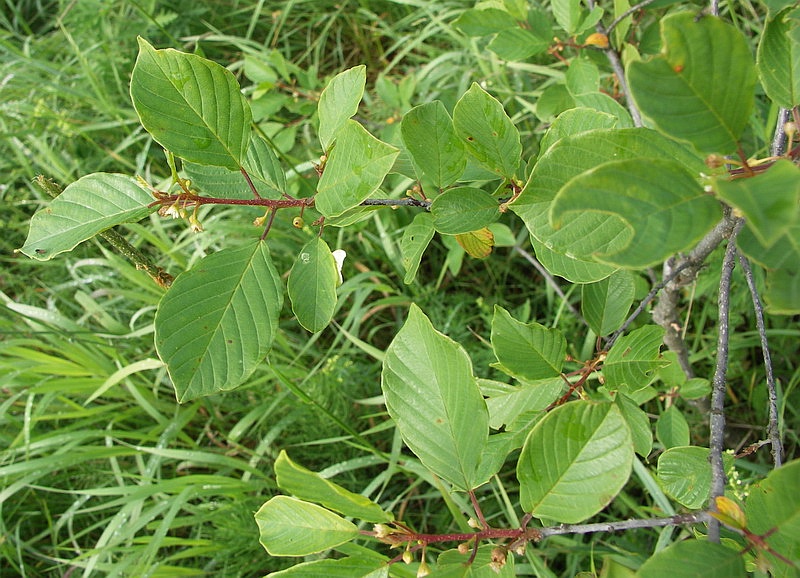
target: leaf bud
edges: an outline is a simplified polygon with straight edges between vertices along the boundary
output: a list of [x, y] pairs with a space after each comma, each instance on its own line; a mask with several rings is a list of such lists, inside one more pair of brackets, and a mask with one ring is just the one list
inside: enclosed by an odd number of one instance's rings
[[710, 168], [717, 168], [722, 167], [725, 163], [725, 158], [718, 154], [714, 153], [707, 156], [705, 160], [705, 164]]
[[508, 554], [506, 549], [502, 547], [497, 547], [492, 549], [491, 554], [491, 558], [490, 567], [494, 572], [499, 574], [502, 569], [505, 565], [507, 561], [507, 556]]
[[413, 553], [408, 549], [407, 549], [403, 552], [402, 559], [405, 564], [410, 564], [413, 562], [414, 556], [413, 558]]

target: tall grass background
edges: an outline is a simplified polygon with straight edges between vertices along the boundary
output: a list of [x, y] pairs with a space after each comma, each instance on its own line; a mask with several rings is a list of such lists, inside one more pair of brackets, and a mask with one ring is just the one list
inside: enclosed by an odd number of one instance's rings
[[[384, 138], [395, 139], [399, 119], [411, 106], [437, 98], [451, 106], [472, 81], [482, 81], [504, 104], [522, 133], [528, 156], [533, 156], [547, 120], [535, 116], [535, 100], [544, 88], [563, 77], [563, 66], [552, 59], [508, 66], [451, 26], [470, 1], [272, 0], [0, 0], [0, 300], [0, 577], [95, 576], [260, 576], [289, 564], [269, 557], [258, 543], [252, 513], [276, 491], [271, 464], [283, 448], [296, 461], [378, 501], [414, 526], [447, 532], [461, 497], [442, 496], [432, 476], [402, 461], [400, 438], [388, 426], [378, 398], [381, 353], [403, 322], [408, 303], [419, 302], [439, 328], [469, 348], [479, 374], [488, 371], [489, 349], [483, 345], [495, 302], [524, 318], [547, 320], [576, 335], [575, 356], [594, 345], [558, 294], [509, 246], [484, 263], [463, 258], [456, 248], [437, 241], [426, 256], [418, 284], [403, 285], [397, 241], [413, 214], [386, 210], [352, 231], [330, 233], [329, 242], [348, 251], [339, 308], [332, 328], [314, 337], [304, 332], [284, 310], [282, 330], [267, 363], [238, 391], [179, 405], [153, 348], [153, 317], [162, 289], [99, 241], [90, 241], [48, 263], [33, 262], [13, 250], [23, 245], [29, 217], [48, 200], [33, 180], [39, 174], [65, 185], [92, 171], [125, 172], [156, 182], [169, 174], [163, 154], [139, 125], [127, 92], [139, 35], [157, 46], [196, 52], [232, 68], [250, 97], [262, 130], [300, 175], [291, 182], [299, 191], [313, 187], [307, 172], [320, 153], [314, 130], [315, 99], [328, 77], [355, 64], [368, 64], [368, 93], [359, 119]], [[190, 234], [182, 224], [156, 218], [123, 228], [125, 237], [173, 275], [212, 250], [252, 235], [252, 212], [219, 208], [203, 216], [204, 234]], [[562, 537], [528, 553], [518, 570], [535, 576], [571, 576], [611, 556], [627, 566], [651, 553], [653, 542], [673, 537], [667, 530], [621, 537]], [[734, 336], [737, 418], [731, 431], [733, 445], [754, 441], [751, 424], [765, 422], [756, 334], [745, 331]], [[797, 396], [797, 328], [784, 319], [772, 327], [785, 400]], [[510, 469], [482, 490], [480, 498], [491, 524], [515, 524], [515, 479]], [[700, 366], [712, 360], [714, 307], [708, 298], [692, 312], [694, 361]], [[269, 235], [279, 270], [288, 271], [298, 248], [313, 232], [294, 229], [284, 218]], [[623, 494], [616, 506], [618, 515], [645, 516], [666, 499], [643, 478], [642, 487]], [[526, 246], [524, 228], [511, 220], [511, 243]], [[796, 405], [782, 406], [787, 423], [798, 424]], [[796, 429], [788, 429], [788, 449], [797, 448]], [[710, 282], [698, 287], [698, 299], [713, 292]], [[267, 96], [259, 94], [259, 81], [275, 85]], [[410, 184], [399, 179], [390, 183], [397, 193]]]

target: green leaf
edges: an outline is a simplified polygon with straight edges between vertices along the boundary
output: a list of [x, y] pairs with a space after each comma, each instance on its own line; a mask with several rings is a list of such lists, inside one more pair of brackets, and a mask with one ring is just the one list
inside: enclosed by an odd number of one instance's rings
[[613, 115], [590, 108], [580, 107], [567, 110], [560, 114], [550, 126], [540, 144], [540, 149], [542, 153], [546, 151], [562, 138], [596, 129], [611, 129], [617, 126], [618, 119]]
[[598, 282], [584, 285], [581, 289], [581, 307], [582, 313], [587, 322], [596, 335], [601, 336], [607, 335], [619, 328], [627, 317], [635, 295], [634, 277], [632, 272], [621, 270]]
[[796, 33], [800, 25], [800, 11], [796, 6], [784, 9], [768, 19], [761, 37], [757, 54], [757, 69], [765, 92], [777, 105], [789, 109], [800, 104], [800, 34]]
[[531, 236], [531, 241], [536, 257], [540, 262], [551, 274], [563, 277], [573, 283], [592, 283], [603, 279], [618, 269], [603, 263], [598, 263], [591, 259], [581, 259], [573, 255], [566, 255], [555, 251], [549, 248], [535, 237]]
[[665, 549], [658, 552], [641, 566], [637, 574], [639, 578], [663, 578], [667, 575], [671, 578], [735, 578], [747, 576], [744, 565], [744, 559], [740, 552], [720, 544], [702, 540], [686, 540], [672, 545]]
[[737, 245], [747, 256], [766, 268], [775, 270], [787, 268], [791, 269], [796, 267], [796, 263], [800, 262], [800, 220], [796, 217], [796, 210], [794, 215], [787, 215], [787, 220], [796, 222], [785, 233], [769, 246], [765, 246], [754, 233], [751, 227], [746, 227], [740, 231], [737, 241]]
[[552, 0], [552, 6], [553, 14], [558, 25], [570, 36], [577, 34], [581, 18], [581, 0]]
[[664, 330], [658, 326], [648, 325], [637, 329], [618, 339], [609, 352], [603, 364], [603, 374], [606, 386], [610, 391], [618, 390], [627, 394], [633, 393], [644, 388], [652, 381], [654, 372], [659, 368], [665, 366], [670, 362], [660, 357], [660, 347], [663, 340]]
[[798, 222], [798, 207], [800, 203], [800, 168], [788, 160], [780, 159], [766, 171], [754, 177], [731, 180], [717, 179], [714, 186], [720, 197], [728, 203], [738, 209], [747, 219], [748, 226], [764, 246], [770, 247], [793, 226]]
[[584, 217], [588, 211], [602, 215], [612, 215], [624, 222], [624, 229], [619, 231], [614, 227], [615, 236], [596, 234], [583, 240], [581, 256], [593, 256], [598, 260], [622, 267], [641, 268], [657, 264], [675, 253], [693, 245], [721, 219], [721, 210], [714, 198], [706, 194], [694, 178], [675, 161], [655, 159], [633, 159], [608, 162], [576, 177], [560, 190], [551, 207], [551, 225], [557, 229], [565, 222], [565, 215], [572, 212]]
[[550, 39], [537, 36], [529, 30], [519, 27], [514, 27], [503, 30], [497, 33], [495, 37], [489, 42], [487, 48], [495, 53], [499, 57], [504, 60], [511, 61], [520, 61], [525, 60], [533, 56], [546, 52], [550, 45]]
[[642, 112], [653, 120], [660, 130], [676, 138], [687, 140], [702, 152], [726, 154], [735, 151], [740, 137], [750, 119], [750, 114], [754, 104], [755, 68], [747, 41], [736, 28], [718, 18], [696, 18], [692, 12], [679, 12], [661, 19], [662, 54], [648, 61], [633, 61], [628, 66], [627, 71], [630, 88], [636, 103]]
[[453, 22], [454, 26], [468, 36], [484, 36], [498, 32], [507, 29], [517, 27], [518, 23], [507, 11], [495, 8], [489, 8], [485, 9], [470, 9], [463, 11], [459, 17]]
[[695, 446], [671, 447], [659, 456], [657, 468], [657, 475], [662, 487], [667, 494], [681, 504], [690, 509], [698, 509], [708, 502], [711, 485], [711, 468], [709, 462], [709, 449]]
[[493, 365], [513, 377], [532, 381], [559, 375], [566, 355], [566, 340], [561, 332], [555, 328], [547, 328], [535, 322], [526, 324], [516, 320], [502, 307], [495, 305], [491, 329], [491, 341], [493, 350], [499, 363]]
[[[800, 461], [794, 460], [773, 471], [762, 481], [750, 487], [745, 509], [750, 531], [763, 536], [774, 530], [767, 540], [768, 544], [777, 552], [800, 566], [800, 492]], [[764, 552], [765, 557], [771, 562], [774, 570], [773, 575], [797, 576], [795, 569], [793, 574], [786, 564], [769, 553]]]
[[35, 213], [30, 222], [30, 229], [24, 245], [19, 251], [30, 257], [44, 262], [61, 253], [70, 251], [80, 243], [103, 231], [121, 223], [139, 221], [157, 209], [148, 205], [154, 201], [153, 195], [133, 178], [125, 175], [104, 173], [93, 173], [85, 176], [65, 188], [63, 192], [46, 206]]
[[349, 557], [340, 559], [322, 559], [301, 563], [284, 570], [270, 573], [268, 578], [317, 578], [321, 577], [330, 578], [389, 578], [389, 568], [388, 561]]
[[467, 151], [486, 168], [502, 177], [509, 179], [513, 178], [521, 159], [522, 149], [519, 132], [498, 101], [481, 88], [477, 83], [473, 83], [470, 88], [455, 105], [453, 119], [456, 132], [461, 139]]
[[378, 504], [361, 495], [352, 492], [293, 462], [282, 449], [274, 465], [277, 487], [299, 499], [317, 503], [329, 509], [349, 517], [355, 518], [374, 523], [391, 522], [394, 518], [391, 514], [383, 511]]
[[272, 263], [267, 244], [260, 240], [235, 248], [223, 249], [198, 261], [193, 268], [179, 275], [161, 301], [155, 316], [155, 342], [159, 356], [167, 365], [179, 402], [234, 388], [242, 384], [263, 360], [272, 345], [283, 300], [283, 291], [280, 277]]
[[333, 255], [327, 243], [319, 237], [315, 237], [304, 246], [290, 272], [287, 283], [287, 291], [295, 314], [299, 323], [310, 332], [315, 333], [327, 327], [333, 315], [337, 301], [336, 288], [339, 283], [339, 275]]
[[[206, 195], [229, 199], [251, 199], [255, 196], [240, 170], [231, 170], [226, 168], [183, 161], [183, 168], [190, 180], [192, 188]], [[259, 195], [265, 198], [279, 199], [286, 190], [285, 175], [277, 157], [265, 140], [258, 135], [253, 135], [243, 165]]]
[[689, 426], [683, 415], [674, 404], [661, 413], [656, 423], [656, 436], [660, 443], [667, 449], [680, 446], [688, 446], [690, 442], [690, 433]]
[[423, 254], [434, 235], [433, 216], [429, 213], [418, 213], [410, 224], [405, 229], [400, 244], [400, 250], [402, 258], [402, 263], [405, 270], [404, 283], [409, 284], [413, 282], [416, 276], [421, 260]]
[[595, 64], [587, 58], [577, 57], [571, 61], [568, 69], [565, 75], [565, 82], [568, 90], [573, 97], [584, 94], [598, 92], [600, 85], [600, 75], [599, 70]]
[[562, 276], [574, 282], [592, 282], [606, 277], [617, 268], [607, 265], [594, 263], [593, 259], [582, 258], [600, 238], [612, 241], [625, 230], [625, 224], [617, 217], [591, 212], [585, 214], [571, 213], [565, 216], [560, 229], [551, 228], [548, 216], [551, 204], [559, 190], [573, 178], [603, 163], [617, 159], [640, 159], [643, 163], [652, 158], [671, 158], [698, 174], [707, 170], [702, 159], [685, 146], [681, 146], [650, 129], [636, 128], [611, 130], [602, 129], [579, 133], [561, 138], [540, 157], [522, 193], [509, 207], [522, 218], [531, 234], [538, 257], [551, 273]]
[[493, 387], [487, 391], [486, 387], [481, 387], [483, 394], [487, 397], [486, 403], [489, 414], [489, 424], [492, 429], [500, 429], [505, 426], [505, 431], [511, 431], [509, 428], [521, 414], [528, 412], [543, 411], [558, 398], [564, 387], [564, 380], [560, 377], [527, 382], [523, 382], [521, 386], [492, 382]]
[[463, 145], [456, 135], [453, 123], [444, 106], [440, 101], [434, 101], [416, 107], [406, 113], [402, 120], [401, 131], [403, 141], [416, 166], [421, 170], [424, 176], [430, 179], [437, 188], [447, 187], [459, 179], [465, 170], [467, 160]]
[[712, 392], [710, 383], [707, 379], [701, 378], [693, 378], [688, 380], [680, 386], [679, 392], [681, 397], [685, 399], [698, 399], [709, 396]]
[[317, 505], [286, 496], [275, 496], [261, 506], [255, 515], [260, 533], [260, 542], [271, 556], [304, 556], [321, 552], [348, 542], [359, 535], [356, 526], [332, 512]]
[[430, 208], [433, 219], [434, 228], [440, 233], [456, 235], [482, 229], [498, 219], [500, 215], [499, 204], [494, 198], [483, 190], [471, 187], [457, 187], [448, 190], [434, 199]]
[[458, 344], [434, 329], [430, 321], [416, 305], [412, 305], [406, 322], [388, 348], [383, 362], [382, 385], [388, 412], [395, 422], [405, 442], [426, 467], [461, 490], [472, 489], [486, 481], [476, 477], [481, 455], [488, 441], [488, 412], [472, 372], [471, 362], [465, 350]]
[[326, 217], [335, 217], [358, 205], [370, 196], [380, 185], [390, 170], [399, 153], [398, 149], [380, 141], [373, 136], [357, 122], [347, 119], [337, 133], [335, 146], [330, 154], [318, 186], [316, 198], [316, 209]]
[[366, 65], [359, 65], [342, 72], [333, 77], [321, 94], [318, 105], [319, 125], [319, 136], [323, 151], [329, 153], [337, 134], [356, 113], [364, 92], [366, 81]]
[[243, 164], [259, 192], [264, 187], [281, 195], [286, 192], [286, 177], [282, 166], [277, 156], [265, 139], [257, 135], [253, 135]]
[[800, 313], [800, 271], [797, 267], [792, 269], [783, 269], [768, 272], [766, 281], [767, 289], [764, 296], [768, 312], [773, 314], [794, 315]]
[[635, 452], [646, 459], [652, 449], [653, 437], [648, 416], [637, 404], [634, 400], [623, 394], [619, 393], [615, 398], [615, 402], [619, 408], [631, 432]]
[[520, 485], [520, 503], [523, 509], [536, 517], [564, 523], [578, 523], [601, 511], [623, 487], [630, 475], [634, 455], [630, 431], [619, 409], [615, 404], [575, 401], [556, 408], [534, 427], [524, 445], [517, 468], [517, 475]]
[[143, 39], [139, 38], [139, 52], [131, 79], [131, 95], [134, 107], [143, 126], [159, 144], [179, 157], [201, 164], [219, 166], [238, 171], [247, 153], [251, 131], [252, 114], [236, 80], [231, 72], [219, 65], [196, 55], [182, 53], [172, 49], [156, 50]]

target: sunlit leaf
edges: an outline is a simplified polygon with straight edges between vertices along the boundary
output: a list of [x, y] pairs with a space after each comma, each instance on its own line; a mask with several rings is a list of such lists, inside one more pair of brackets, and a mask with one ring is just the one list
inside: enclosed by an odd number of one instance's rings
[[338, 74], [330, 80], [328, 84], [321, 94], [318, 105], [319, 124], [319, 136], [323, 151], [328, 153], [339, 130], [345, 126], [350, 118], [355, 115], [364, 92], [366, 81], [366, 66], [359, 65]]
[[416, 305], [412, 305], [406, 322], [387, 349], [383, 364], [382, 385], [388, 411], [407, 445], [431, 471], [463, 490], [469, 490], [486, 481], [476, 477], [482, 453], [488, 441], [488, 414], [485, 403], [473, 375], [470, 358], [461, 346], [436, 330], [428, 319]]
[[401, 131], [403, 140], [416, 165], [426, 177], [430, 179], [436, 187], [441, 188], [449, 186], [461, 177], [466, 166], [466, 153], [454, 130], [453, 123], [443, 104], [438, 100], [415, 107], [406, 113], [402, 120]]
[[326, 558], [298, 564], [284, 570], [270, 573], [268, 578], [318, 578], [322, 577], [329, 578], [389, 578], [389, 560], [360, 558], [354, 556], [340, 559]]
[[610, 403], [595, 403], [575, 401], [556, 408], [534, 427], [524, 445], [517, 468], [517, 475], [520, 485], [520, 504], [524, 510], [539, 518], [565, 523], [578, 523], [602, 510], [622, 488], [630, 475], [634, 454], [630, 431], [618, 407]]
[[278, 319], [283, 300], [283, 287], [265, 242], [255, 241], [239, 247], [222, 249], [200, 260], [189, 270], [178, 276], [159, 304], [155, 319], [155, 342], [159, 356], [166, 364], [179, 401], [183, 402], [205, 395], [235, 388], [243, 383], [263, 360], [271, 346], [278, 326]]
[[384, 512], [379, 505], [361, 495], [351, 492], [292, 461], [283, 449], [275, 462], [276, 483], [284, 491], [292, 494], [299, 499], [317, 503], [346, 516], [376, 523], [393, 521], [393, 517], [390, 513]]
[[321, 552], [348, 542], [359, 535], [355, 525], [330, 511], [317, 505], [286, 496], [275, 496], [261, 506], [255, 515], [260, 533], [260, 542], [271, 556], [305, 556]]
[[316, 209], [326, 217], [335, 217], [358, 205], [366, 199], [379, 187], [390, 170], [399, 152], [396, 148], [380, 141], [373, 136], [357, 122], [347, 119], [344, 125], [336, 132], [336, 145], [330, 155], [317, 188]]
[[749, 120], [754, 101], [756, 74], [750, 49], [746, 40], [735, 27], [718, 18], [696, 18], [692, 12], [682, 11], [668, 16], [661, 20], [662, 54], [648, 61], [634, 61], [629, 64], [627, 70], [630, 89], [637, 105], [644, 114], [651, 118], [662, 131], [676, 138], [687, 140], [702, 152], [726, 154], [734, 151]]
[[287, 284], [287, 291], [292, 304], [292, 309], [301, 325], [310, 332], [315, 333], [327, 327], [333, 315], [337, 301], [336, 288], [339, 283], [339, 275], [334, 257], [326, 242], [319, 237], [315, 237], [302, 248], [290, 272]]
[[139, 54], [131, 77], [131, 95], [134, 107], [143, 126], [159, 144], [179, 157], [201, 164], [220, 166], [237, 171], [247, 154], [251, 131], [252, 113], [233, 74], [222, 66], [196, 55], [188, 54], [171, 49], [157, 50], [139, 37]]
[[553, 200], [560, 189], [575, 177], [608, 161], [622, 159], [640, 159], [642, 163], [650, 159], [673, 159], [695, 174], [707, 170], [702, 158], [685, 146], [681, 146], [650, 129], [638, 128], [634, 129], [597, 129], [563, 137], [550, 147], [539, 159], [523, 191], [510, 208], [522, 218], [530, 232], [539, 257], [551, 273], [565, 277], [574, 282], [591, 282], [605, 278], [617, 268], [593, 262], [592, 258], [582, 258], [600, 241], [607, 243], [613, 242], [617, 236], [625, 234], [625, 224], [617, 217], [594, 212], [584, 213], [575, 212], [564, 215], [558, 231], [551, 226], [548, 216]]
[[43, 261], [48, 260], [61, 253], [71, 250], [80, 243], [111, 227], [122, 223], [139, 221], [157, 209], [148, 205], [154, 201], [153, 195], [133, 178], [122, 174], [94, 173], [83, 177], [65, 188], [63, 192], [46, 206], [35, 213], [30, 222], [30, 229], [24, 246], [19, 250], [29, 257]]
[[660, 327], [653, 325], [646, 325], [631, 332], [618, 339], [609, 352], [603, 364], [603, 374], [606, 387], [610, 390], [618, 390], [624, 393], [632, 393], [644, 388], [651, 382], [657, 369], [670, 363], [660, 357], [660, 349], [663, 339], [664, 330]]
[[507, 310], [495, 304], [491, 327], [491, 338], [492, 348], [499, 363], [495, 365], [511, 376], [532, 381], [557, 376], [561, 371], [566, 355], [566, 340], [561, 331], [555, 328], [548, 328], [536, 322], [523, 323], [513, 318]]
[[800, 104], [800, 35], [796, 32], [800, 26], [800, 10], [795, 6], [784, 9], [770, 17], [765, 25], [758, 48], [757, 59], [757, 69], [765, 92], [776, 105], [789, 109]]
[[473, 83], [469, 90], [463, 95], [454, 108], [453, 119], [456, 132], [461, 139], [467, 151], [484, 166], [497, 175], [509, 179], [513, 178], [521, 160], [522, 149], [519, 132], [498, 101], [481, 88], [477, 83]]

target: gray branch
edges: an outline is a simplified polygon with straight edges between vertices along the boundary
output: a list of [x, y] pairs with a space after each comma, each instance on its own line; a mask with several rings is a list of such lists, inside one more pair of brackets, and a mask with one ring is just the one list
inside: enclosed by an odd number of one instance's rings
[[677, 515], [665, 518], [622, 520], [624, 521], [587, 524], [564, 524], [536, 529], [543, 538], [556, 535], [569, 534], [582, 534], [602, 532], [613, 532], [641, 528], [653, 528], [686, 524], [705, 523], [712, 519], [706, 512], [697, 512], [695, 513]]
[[753, 303], [758, 333], [760, 337], [762, 353], [765, 367], [769, 404], [769, 419], [767, 433], [771, 449], [775, 469], [781, 466], [783, 449], [780, 435], [777, 402], [777, 396], [773, 369], [764, 318], [763, 304], [760, 298], [749, 262], [743, 254], [739, 253], [739, 260], [746, 279]]
[[[730, 236], [723, 261], [719, 285], [718, 310], [718, 334], [715, 371], [713, 376], [710, 415], [710, 459], [712, 475], [710, 498], [711, 502], [710, 507], [715, 509], [714, 498], [723, 495], [726, 481], [722, 454], [724, 447], [725, 420], [724, 407], [727, 388], [726, 376], [728, 367], [729, 325], [729, 316], [731, 280], [736, 261], [736, 237], [744, 223], [744, 219], [736, 219], [734, 229]], [[717, 519], [709, 522], [709, 541], [719, 542], [720, 528]]]

